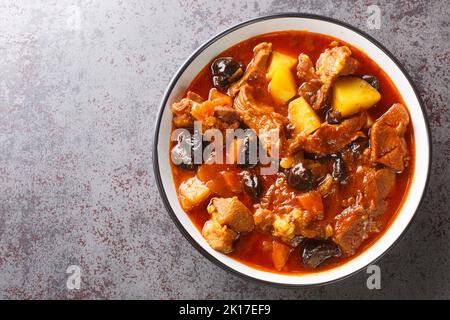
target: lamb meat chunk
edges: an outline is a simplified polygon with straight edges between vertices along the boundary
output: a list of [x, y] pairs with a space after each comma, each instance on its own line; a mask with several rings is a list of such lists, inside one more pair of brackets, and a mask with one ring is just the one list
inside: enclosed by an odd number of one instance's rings
[[254, 228], [254, 223], [252, 214], [248, 208], [236, 197], [230, 198], [213, 198], [210, 203], [208, 207], [208, 212], [212, 213], [212, 219], [216, 221], [222, 225], [226, 225], [236, 232], [251, 232]]
[[408, 153], [406, 139], [405, 141], [404, 135], [409, 122], [409, 117], [408, 112], [402, 104], [396, 103], [378, 119], [376, 121], [372, 127], [370, 135], [371, 151], [371, 157], [372, 161], [382, 164], [399, 172], [404, 170]]
[[359, 62], [351, 57], [351, 50], [346, 46], [335, 46], [327, 49], [320, 55], [315, 68], [314, 67], [310, 58], [304, 54], [299, 54], [299, 61], [297, 67], [297, 75], [302, 83], [298, 91], [299, 95], [306, 99], [315, 110], [319, 110], [325, 105], [328, 98], [330, 89], [332, 88], [333, 84], [337, 77], [355, 73], [359, 66]]
[[305, 82], [309, 82], [314, 80], [318, 80], [318, 76], [316, 74], [314, 66], [309, 56], [305, 54], [301, 53], [298, 58], [297, 73], [297, 75], [300, 81]]
[[339, 76], [347, 75], [352, 74], [358, 69], [359, 63], [355, 59], [351, 58], [351, 50], [346, 46], [339, 46], [327, 49], [319, 56], [316, 65], [316, 72], [322, 83], [328, 87], [331, 87], [335, 79]]
[[227, 254], [233, 251], [233, 242], [238, 238], [238, 234], [234, 231], [226, 226], [222, 226], [217, 222], [212, 220], [208, 220], [204, 225], [202, 230], [202, 234], [208, 243], [213, 249], [223, 253]]
[[178, 102], [172, 103], [171, 110], [173, 114], [173, 122], [175, 127], [180, 128], [187, 128], [192, 127], [195, 119], [190, 113], [194, 106], [203, 102], [203, 98], [197, 94], [191, 91], [187, 92], [187, 97]]
[[322, 105], [326, 98], [323, 94], [323, 91], [321, 91], [322, 83], [316, 73], [315, 69], [311, 60], [308, 55], [301, 53], [298, 58], [297, 73], [298, 77], [302, 83], [298, 90], [298, 94], [304, 98], [310, 105], [314, 105], [316, 103]]
[[306, 137], [301, 136], [294, 138], [287, 151], [292, 154], [301, 149], [309, 153], [317, 154], [323, 156], [337, 152], [358, 138], [365, 135], [360, 130], [365, 126], [367, 119], [367, 114], [363, 112], [354, 117], [346, 119], [339, 124], [334, 124], [324, 123], [312, 134]]
[[363, 189], [361, 203], [372, 218], [382, 214], [386, 211], [387, 205], [386, 199], [395, 184], [396, 178], [395, 172], [391, 169], [385, 168], [377, 170], [375, 168], [363, 167], [364, 177], [362, 181], [362, 187]]
[[233, 123], [239, 121], [239, 115], [237, 111], [234, 108], [226, 106], [216, 106], [214, 109], [214, 116], [219, 119], [227, 123]]
[[[244, 85], [241, 89], [237, 97], [234, 102], [234, 107], [239, 114], [241, 121], [245, 123], [248, 127], [257, 133], [261, 143], [271, 156], [272, 154], [271, 145], [274, 144], [274, 146], [281, 150], [284, 139], [284, 124], [288, 122], [282, 115], [274, 111], [273, 107], [266, 105], [263, 103], [256, 100], [252, 91], [252, 87], [248, 85]], [[274, 141], [271, 137], [271, 132], [277, 133], [278, 130], [278, 141]]]
[[328, 98], [329, 92], [338, 76], [353, 74], [358, 69], [359, 65], [358, 61], [351, 57], [351, 50], [346, 46], [335, 46], [324, 51], [319, 57], [316, 64], [316, 74], [322, 85], [317, 91], [312, 105], [313, 109], [317, 110], [323, 107]]
[[356, 250], [368, 236], [369, 224], [368, 216], [366, 211], [361, 205], [356, 205], [347, 208], [335, 217], [334, 235], [333, 239], [335, 243], [337, 243], [345, 254], [350, 255], [355, 254]]
[[319, 92], [320, 88], [322, 87], [322, 83], [317, 79], [312, 79], [312, 80], [302, 83], [299, 88], [298, 91], [299, 96], [303, 97], [310, 105], [314, 105], [314, 104], [317, 99], [318, 103], [322, 103], [323, 101], [318, 102], [320, 101], [318, 100], [322, 100], [326, 97], [320, 94], [324, 93], [321, 91]]
[[255, 224], [256, 228], [257, 227], [264, 232], [269, 233], [271, 233], [273, 229], [273, 224], [275, 220], [275, 216], [272, 211], [262, 208], [258, 208], [255, 212], [253, 216]]
[[228, 93], [231, 97], [236, 96], [240, 89], [246, 84], [263, 84], [266, 80], [266, 75], [270, 56], [272, 52], [272, 43], [263, 42], [254, 47], [253, 51], [254, 55], [253, 59], [249, 64], [244, 74], [240, 80], [236, 82], [229, 88]]

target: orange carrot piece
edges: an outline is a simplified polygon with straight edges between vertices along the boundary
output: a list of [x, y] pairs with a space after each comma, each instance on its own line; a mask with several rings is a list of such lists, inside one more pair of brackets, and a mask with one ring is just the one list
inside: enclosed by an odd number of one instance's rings
[[228, 187], [231, 191], [235, 193], [239, 193], [242, 191], [242, 187], [238, 173], [235, 171], [225, 171], [221, 173]]
[[281, 271], [287, 262], [288, 259], [291, 251], [291, 247], [283, 243], [277, 241], [273, 241], [272, 246], [272, 260], [275, 267], [277, 271]]
[[324, 209], [322, 199], [320, 192], [316, 191], [309, 191], [311, 192], [304, 193], [298, 196], [299, 201], [302, 208], [317, 217], [315, 219], [319, 219], [323, 218]]

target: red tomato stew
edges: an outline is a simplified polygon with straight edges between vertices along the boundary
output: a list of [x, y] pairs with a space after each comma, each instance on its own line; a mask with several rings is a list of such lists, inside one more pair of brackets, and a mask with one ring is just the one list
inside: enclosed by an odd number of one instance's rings
[[[414, 138], [408, 110], [395, 86], [383, 70], [363, 52], [348, 44], [328, 36], [302, 31], [286, 31], [261, 35], [242, 42], [222, 52], [195, 77], [182, 99], [172, 105], [172, 120], [171, 166], [181, 205], [212, 248], [255, 268], [286, 274], [322, 271], [341, 265], [370, 247], [387, 229], [401, 207], [410, 186], [414, 163]], [[244, 133], [227, 140], [226, 133], [239, 129]], [[224, 135], [205, 138], [211, 128]], [[275, 171], [263, 174], [262, 169], [274, 164]], [[201, 129], [195, 129], [196, 120], [202, 124]], [[267, 132], [276, 132], [276, 138], [268, 136]], [[265, 153], [271, 162], [263, 162]], [[197, 151], [201, 159], [194, 157]]]

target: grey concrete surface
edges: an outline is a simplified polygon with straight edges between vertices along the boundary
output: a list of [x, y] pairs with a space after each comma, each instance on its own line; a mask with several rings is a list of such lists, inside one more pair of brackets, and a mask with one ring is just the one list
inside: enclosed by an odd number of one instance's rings
[[[0, 298], [109, 299], [136, 298], [271, 299], [384, 298], [450, 298], [450, 262], [449, 169], [450, 145], [449, 80], [450, 50], [449, 25], [450, 7], [446, 1], [214, 1], [201, 0], [133, 1], [4, 1], [0, 2]], [[316, 13], [340, 19], [364, 30], [380, 41], [396, 55], [412, 76], [424, 101], [433, 136], [433, 163], [431, 183], [422, 207], [405, 236], [379, 263], [382, 269], [382, 290], [367, 290], [365, 272], [331, 285], [306, 289], [281, 289], [247, 282], [222, 270], [200, 255], [182, 236], [163, 207], [154, 179], [151, 155], [153, 127], [159, 102], [171, 77], [191, 52], [211, 36], [243, 20], [273, 13], [286, 11]], [[67, 290], [66, 267], [78, 264], [81, 268], [81, 290]], [[367, 28], [367, 5], [378, 4], [382, 14], [380, 31]]]

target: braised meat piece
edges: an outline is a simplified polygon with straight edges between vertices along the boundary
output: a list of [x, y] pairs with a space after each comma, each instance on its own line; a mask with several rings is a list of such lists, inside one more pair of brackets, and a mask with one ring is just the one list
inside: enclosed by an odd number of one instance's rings
[[370, 137], [371, 149], [371, 157], [372, 161], [385, 165], [399, 172], [403, 171], [405, 167], [405, 163], [408, 155], [407, 144], [404, 135], [409, 122], [409, 116], [407, 110], [402, 104], [396, 103], [374, 123], [371, 129]]
[[233, 98], [245, 84], [258, 85], [264, 84], [266, 80], [266, 76], [268, 65], [269, 59], [272, 52], [272, 44], [270, 43], [263, 42], [254, 47], [253, 51], [254, 55], [253, 59], [249, 64], [244, 74], [240, 80], [236, 82], [229, 88], [228, 93]]
[[317, 100], [317, 105], [323, 106], [322, 105], [326, 98], [322, 91], [318, 91], [322, 86], [322, 84], [320, 80], [316, 79], [312, 79], [312, 80], [302, 83], [299, 88], [298, 91], [299, 96], [303, 97], [312, 107]]
[[322, 156], [338, 152], [341, 149], [360, 137], [365, 136], [360, 130], [365, 126], [367, 119], [367, 114], [363, 112], [358, 115], [347, 119], [338, 124], [323, 123], [314, 133], [306, 137], [302, 136], [296, 136], [290, 144], [288, 148], [288, 153], [293, 154], [299, 150], [303, 150], [309, 153], [317, 154]]
[[374, 218], [385, 212], [387, 208], [387, 203], [386, 199], [395, 184], [395, 174], [393, 170], [386, 168], [377, 170], [374, 168], [360, 166], [355, 174], [354, 179], [356, 180], [355, 187], [360, 195], [356, 204], [347, 208], [335, 217], [334, 241], [341, 246], [341, 247], [346, 254], [351, 255], [355, 253], [355, 251], [368, 236], [371, 231], [371, 226], [376, 225]]
[[238, 234], [234, 231], [226, 226], [227, 225], [222, 226], [217, 222], [213, 220], [208, 220], [204, 225], [202, 230], [202, 234], [208, 243], [213, 249], [221, 252], [225, 254], [229, 253], [233, 251], [233, 242], [238, 238]]
[[[241, 89], [237, 97], [234, 102], [234, 107], [239, 114], [241, 121], [245, 123], [248, 127], [257, 133], [261, 143], [271, 155], [271, 144], [274, 143], [278, 150], [281, 150], [284, 138], [284, 130], [283, 132], [284, 124], [288, 121], [281, 115], [273, 110], [274, 108], [256, 100], [252, 91], [252, 87], [248, 85], [244, 85]], [[270, 134], [273, 130], [278, 131], [279, 141], [272, 141]]]
[[329, 88], [337, 77], [340, 76], [352, 74], [356, 71], [359, 65], [358, 61], [351, 57], [351, 50], [346, 46], [339, 46], [327, 49], [319, 56], [316, 65], [316, 72], [322, 83]]
[[239, 121], [239, 115], [235, 109], [231, 107], [225, 106], [216, 106], [214, 109], [214, 115], [216, 118], [221, 120], [227, 123], [231, 124]]
[[171, 106], [171, 110], [173, 114], [173, 123], [175, 127], [180, 128], [185, 128], [192, 127], [195, 119], [191, 114], [192, 109], [196, 106], [200, 104], [204, 101], [202, 97], [195, 93], [190, 90], [187, 94], [186, 98], [184, 98], [180, 101], [175, 103]]
[[334, 235], [333, 239], [341, 248], [346, 255], [353, 255], [355, 251], [368, 236], [369, 219], [366, 210], [362, 206], [358, 205], [349, 207], [335, 217]]
[[208, 211], [212, 216], [212, 220], [216, 221], [222, 225], [226, 225], [232, 229], [237, 232], [247, 232], [252, 231], [254, 227], [254, 223], [252, 214], [248, 208], [236, 197], [230, 198], [213, 198], [210, 203], [208, 207]]
[[351, 57], [351, 50], [346, 46], [334, 46], [336, 47], [326, 49], [319, 57], [316, 64], [316, 68], [314, 69], [312, 62], [308, 56], [303, 53], [299, 55], [299, 61], [297, 67], [297, 75], [303, 83], [299, 89], [299, 94], [307, 100], [315, 110], [321, 109], [327, 100], [329, 91], [338, 76], [353, 74], [359, 68], [359, 62]]
[[376, 170], [374, 168], [362, 167], [364, 174], [362, 181], [362, 190], [363, 190], [361, 203], [368, 212], [371, 217], [374, 217], [384, 213], [387, 207], [387, 203], [386, 199], [395, 184], [396, 179], [395, 172], [388, 168]]
[[249, 209], [236, 197], [230, 198], [213, 198], [210, 203], [207, 209], [209, 214], [211, 215], [211, 219], [206, 222], [201, 233], [212, 248], [223, 253], [229, 253], [233, 251], [233, 242], [238, 238], [239, 232], [251, 232], [254, 228], [254, 224], [253, 217]]
[[313, 80], [319, 80], [312, 62], [308, 55], [301, 53], [298, 58], [297, 73], [298, 79], [302, 82], [309, 82]]

